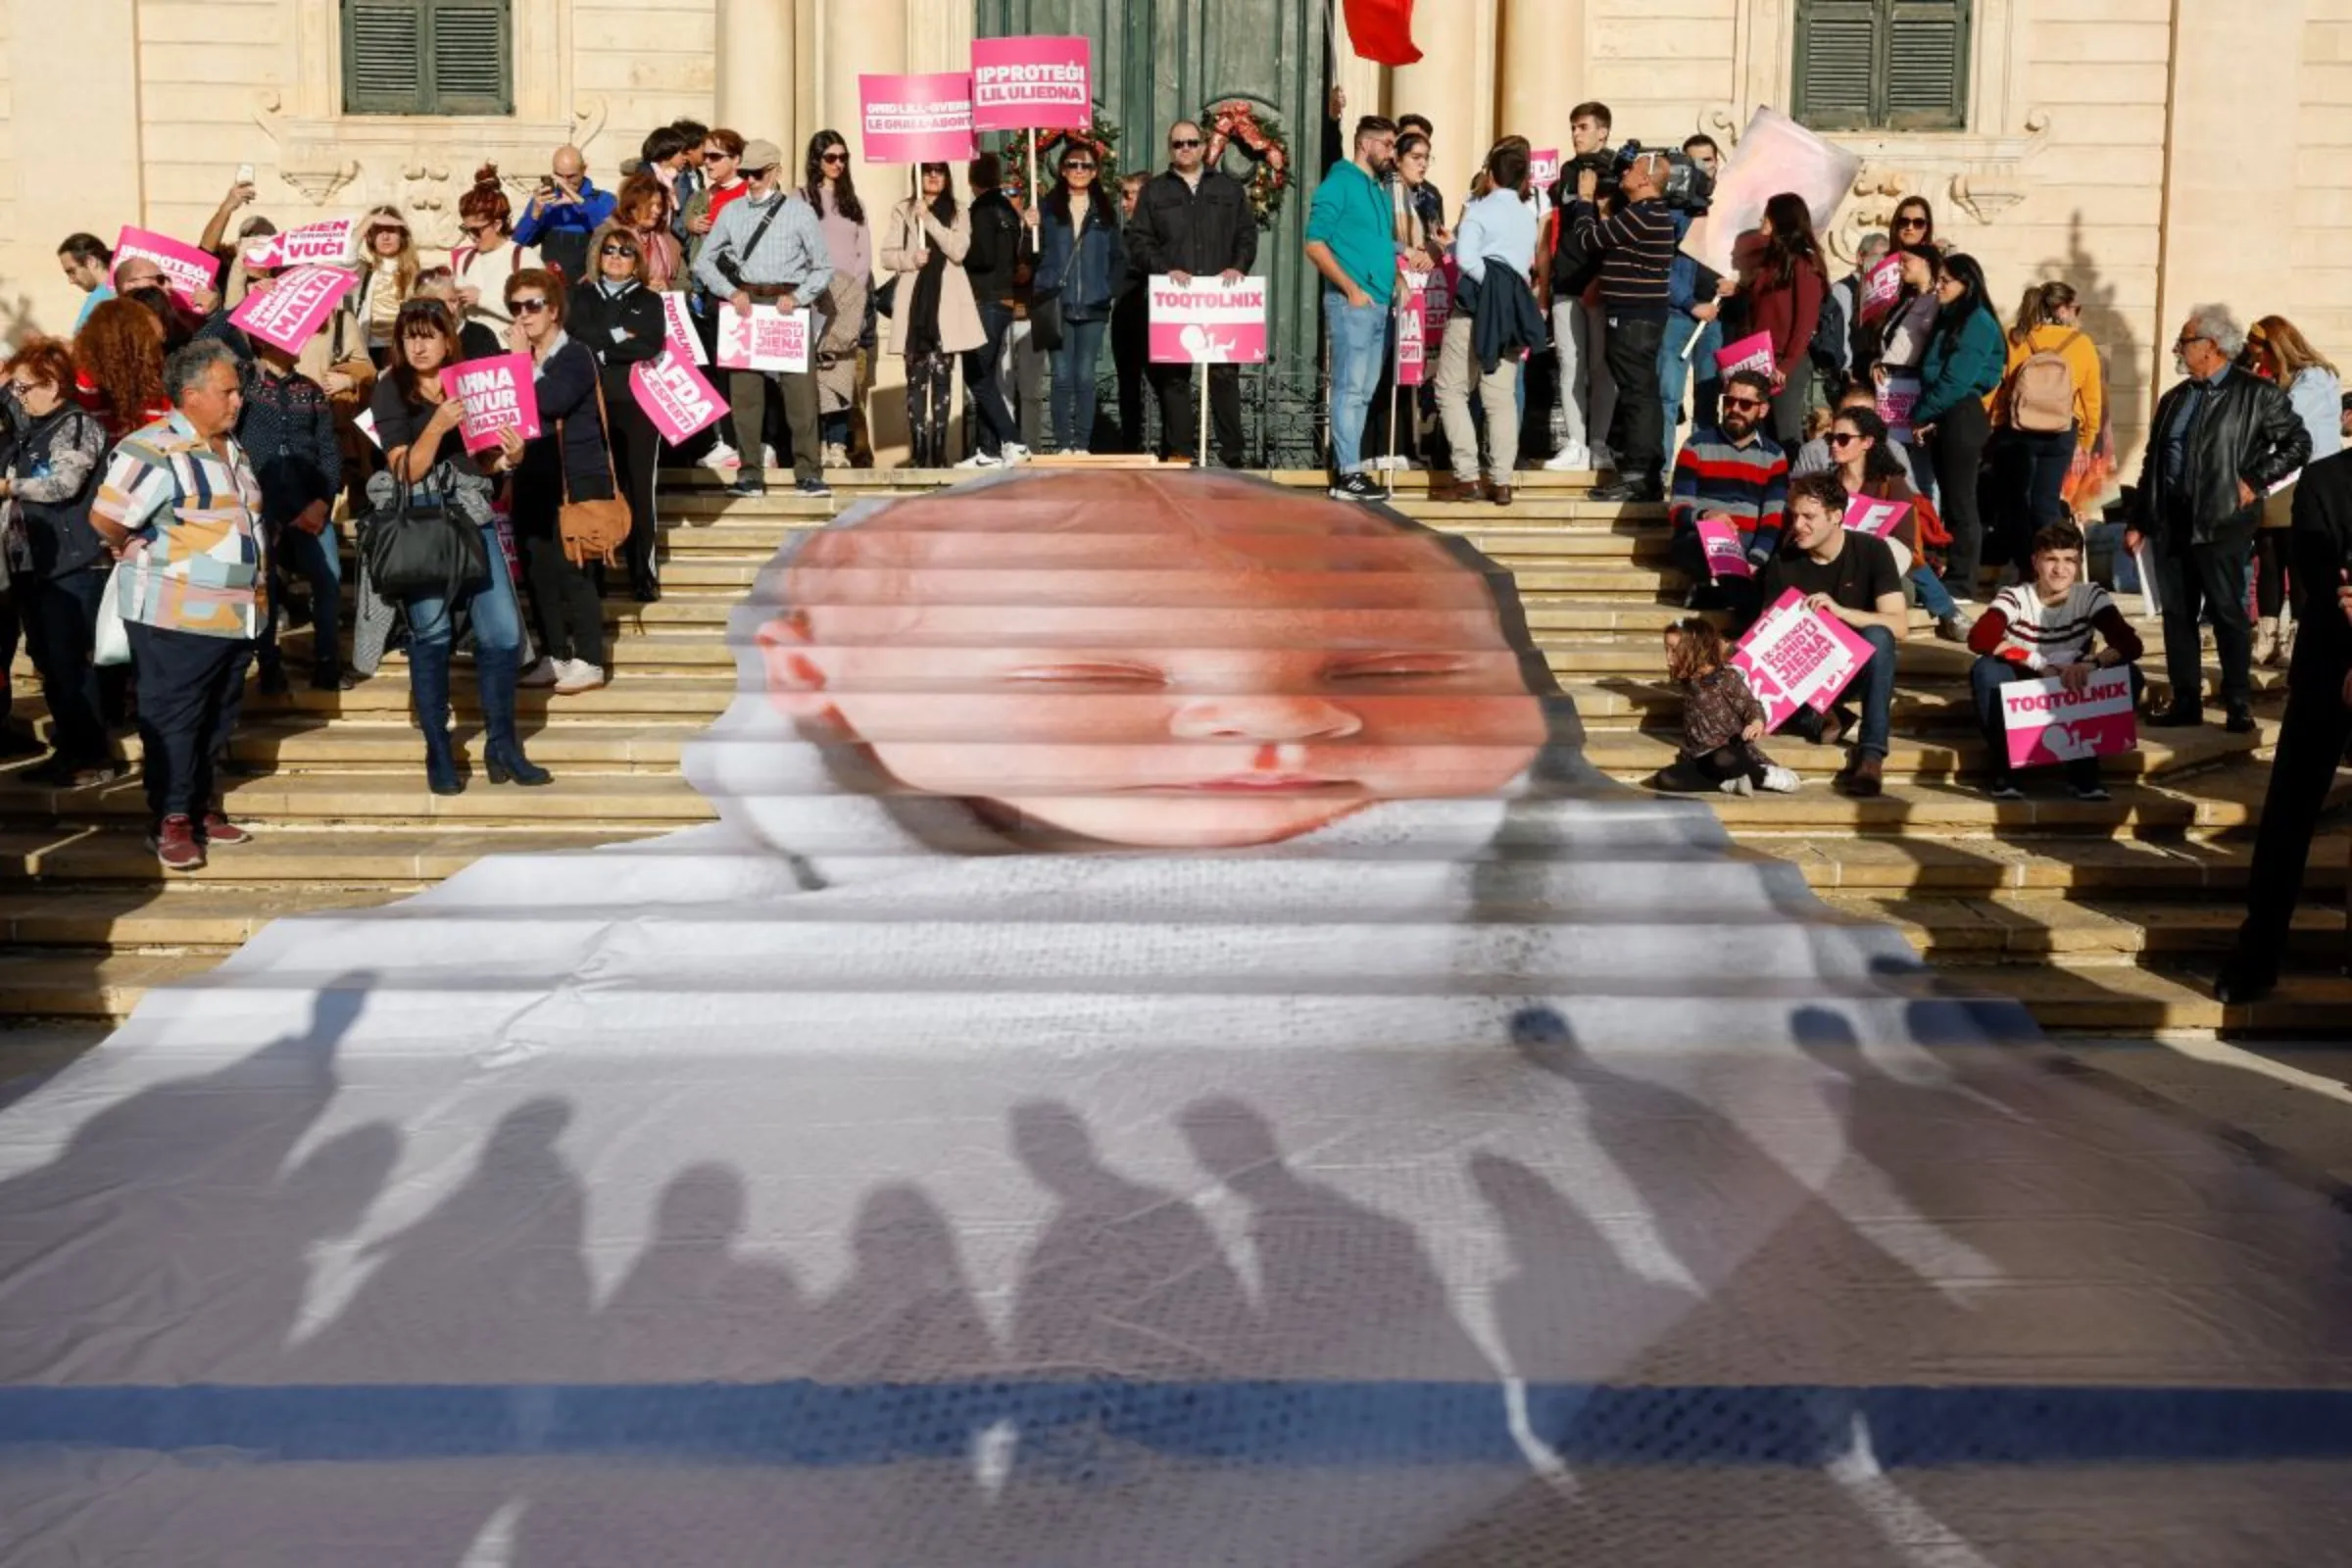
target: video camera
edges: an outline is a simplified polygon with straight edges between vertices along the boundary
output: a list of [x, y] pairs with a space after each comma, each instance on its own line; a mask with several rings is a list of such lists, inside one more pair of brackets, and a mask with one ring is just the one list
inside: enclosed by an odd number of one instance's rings
[[1660, 195], [1670, 209], [1691, 215], [1705, 213], [1712, 199], [1714, 179], [1679, 147], [1647, 147], [1631, 139], [1615, 152], [1604, 149], [1573, 159], [1563, 170], [1562, 180], [1566, 193], [1573, 195], [1579, 173], [1588, 169], [1597, 173], [1597, 195], [1615, 197], [1621, 192], [1624, 176], [1637, 159], [1651, 153], [1663, 158], [1668, 165]]

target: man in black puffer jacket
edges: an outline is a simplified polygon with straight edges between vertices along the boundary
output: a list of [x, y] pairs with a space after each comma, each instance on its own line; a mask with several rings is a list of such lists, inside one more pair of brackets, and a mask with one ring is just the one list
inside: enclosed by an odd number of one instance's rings
[[[1257, 228], [1245, 186], [1204, 163], [1205, 134], [1199, 124], [1184, 120], [1169, 131], [1170, 168], [1147, 183], [1124, 236], [1130, 268], [1141, 278], [1163, 273], [1184, 284], [1194, 276], [1219, 275], [1229, 285], [1248, 273], [1255, 259]], [[1161, 406], [1163, 456], [1193, 457], [1196, 421], [1191, 413], [1191, 366], [1179, 364], [1152, 365], [1149, 374]], [[1228, 468], [1243, 466], [1244, 445], [1237, 365], [1221, 365], [1208, 368], [1208, 395], [1219, 459]]]
[[2151, 427], [2127, 546], [2135, 553], [2143, 537], [2155, 539], [2172, 696], [2169, 710], [2148, 719], [2155, 726], [2193, 726], [2203, 722], [2199, 618], [2211, 609], [2229, 732], [2251, 733], [2251, 641], [2244, 579], [2264, 493], [2299, 469], [2311, 455], [2310, 438], [2281, 389], [2234, 367], [2246, 333], [2226, 306], [2206, 305], [2192, 311], [2174, 348], [2186, 379], [2165, 395]]

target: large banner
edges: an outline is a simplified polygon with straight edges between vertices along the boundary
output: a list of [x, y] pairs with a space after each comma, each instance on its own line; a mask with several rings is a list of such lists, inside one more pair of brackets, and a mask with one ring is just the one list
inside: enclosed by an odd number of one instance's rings
[[527, 441], [542, 434], [531, 356], [515, 353], [468, 361], [443, 368], [439, 375], [446, 394], [462, 399], [466, 408], [460, 431], [467, 452], [478, 453], [499, 445], [503, 434], [511, 430]]
[[1267, 360], [1267, 280], [1261, 276], [1246, 276], [1230, 286], [1213, 277], [1194, 277], [1190, 284], [1179, 284], [1162, 273], [1148, 280], [1149, 359], [1153, 363], [1256, 364]]
[[720, 419], [728, 411], [728, 406], [693, 361], [669, 346], [652, 360], [639, 363], [631, 368], [630, 382], [634, 397], [664, 441], [677, 445]]
[[254, 337], [290, 353], [299, 353], [357, 283], [357, 273], [343, 268], [330, 266], [305, 266], [286, 271], [272, 280], [268, 288], [256, 286], [230, 314], [228, 322]]
[[859, 74], [858, 80], [863, 162], [871, 163], [966, 162], [976, 154], [970, 72], [899, 74]]
[[220, 270], [218, 257], [168, 236], [128, 225], [122, 227], [115, 248], [115, 270], [118, 273], [126, 257], [139, 256], [154, 262], [164, 275], [169, 292], [184, 307], [195, 309], [199, 295], [215, 289]]
[[2137, 743], [2133, 701], [2129, 668], [2120, 666], [2094, 672], [2081, 691], [2068, 691], [2062, 677], [2011, 682], [2001, 688], [2008, 764], [2017, 769], [2132, 752]]
[[1757, 109], [1718, 174], [1708, 212], [1693, 221], [1680, 249], [1722, 276], [1735, 276], [1734, 248], [1740, 236], [1759, 229], [1766, 205], [1775, 195], [1793, 191], [1806, 201], [1817, 232], [1828, 233], [1861, 168], [1861, 157], [1817, 135], [1778, 110], [1767, 107]]
[[1038, 128], [1085, 129], [1092, 123], [1091, 40], [1084, 35], [976, 38], [971, 47], [972, 123], [975, 130], [1014, 130]]

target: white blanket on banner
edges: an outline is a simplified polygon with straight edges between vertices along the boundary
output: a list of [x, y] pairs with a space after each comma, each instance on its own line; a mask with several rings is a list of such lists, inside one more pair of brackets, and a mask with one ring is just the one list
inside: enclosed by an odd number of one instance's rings
[[1736, 851], [1704, 808], [1622, 791], [1585, 764], [1565, 700], [1538, 763], [1500, 797], [1381, 804], [1294, 842], [1243, 853], [1052, 852], [1004, 834], [960, 804], [892, 793], [849, 747], [802, 732], [764, 698], [754, 602], [734, 626], [745, 690], [685, 763], [719, 823], [593, 853], [488, 857], [430, 891], [377, 909], [277, 920], [205, 980], [154, 993], [109, 1044], [0, 1111], [0, 1559], [279, 1563], [1365, 1564], [2008, 1561], [1996, 1544], [2095, 1517], [2108, 1544], [2342, 1522], [2318, 1485], [2179, 1493], [2075, 1479], [2054, 1511], [2034, 1475], [1947, 1471], [1939, 1433], [1993, 1466], [2019, 1461], [2000, 1387], [2053, 1384], [2279, 1389], [2352, 1375], [2341, 1215], [2207, 1140], [2046, 1072], [2015, 1008], [1938, 996], [1894, 932], [1834, 916], [1791, 866]]

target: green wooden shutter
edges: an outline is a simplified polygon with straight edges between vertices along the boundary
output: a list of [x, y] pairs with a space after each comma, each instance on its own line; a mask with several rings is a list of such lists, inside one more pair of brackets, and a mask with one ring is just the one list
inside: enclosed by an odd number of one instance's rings
[[344, 113], [358, 115], [505, 115], [513, 113], [511, 0], [343, 0]]
[[1965, 128], [1969, 24], [1969, 0], [1798, 0], [1794, 56], [1793, 113], [1802, 124], [1825, 131], [1906, 130], [1960, 130]]
[[422, 82], [423, 0], [343, 0], [344, 113], [406, 115], [419, 112]]
[[1966, 124], [1968, 0], [1891, 0], [1886, 36], [1884, 122], [1888, 128], [1907, 130], [1962, 130]]
[[1860, 130], [1872, 127], [1876, 115], [1876, 87], [1883, 17], [1880, 0], [1807, 0], [1798, 13], [1795, 69], [1794, 114], [1801, 123], [1818, 130]]
[[502, 115], [511, 113], [511, 44], [508, 0], [429, 0], [431, 112], [444, 115]]

